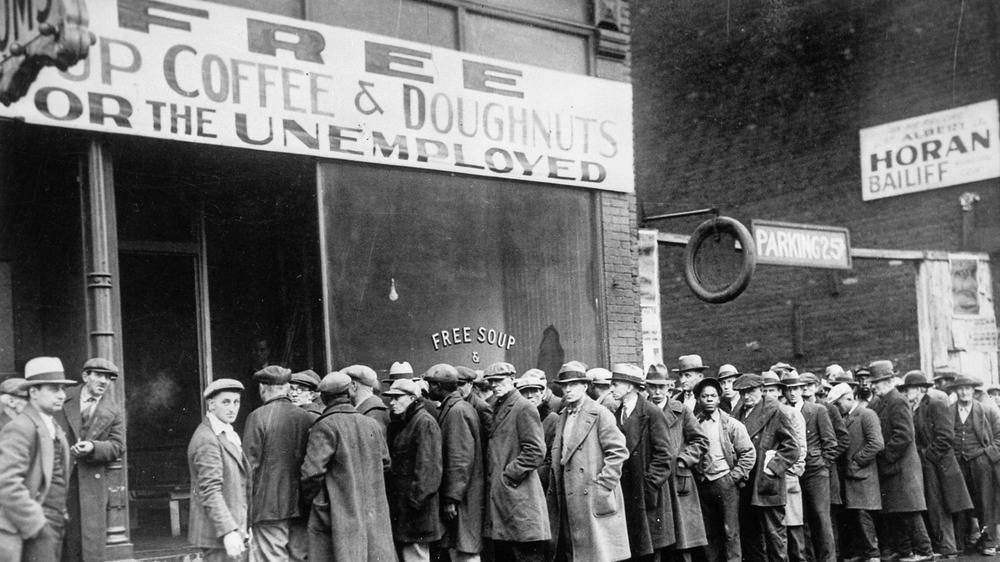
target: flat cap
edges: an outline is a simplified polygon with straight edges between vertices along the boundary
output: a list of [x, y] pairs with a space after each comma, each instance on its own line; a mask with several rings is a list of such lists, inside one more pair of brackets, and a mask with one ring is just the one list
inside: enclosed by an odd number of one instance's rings
[[535, 376], [524, 375], [515, 381], [515, 387], [517, 390], [532, 389], [532, 388], [542, 390], [546, 387], [545, 382]]
[[321, 393], [334, 395], [346, 392], [349, 387], [352, 380], [351, 377], [339, 371], [335, 371], [325, 375], [319, 384], [318, 388]]
[[401, 396], [405, 395], [414, 396], [420, 396], [421, 392], [416, 382], [411, 379], [396, 379], [392, 384], [390, 388], [382, 393], [385, 396]]
[[833, 403], [845, 396], [853, 393], [852, 387], [846, 383], [839, 383], [834, 385], [827, 395], [827, 403]]
[[596, 367], [588, 370], [586, 374], [593, 384], [610, 385], [612, 373], [607, 369]]
[[260, 383], [270, 385], [280, 385], [290, 382], [291, 378], [291, 370], [286, 368], [274, 365], [269, 365], [255, 372], [253, 376], [253, 380]]
[[763, 386], [764, 381], [762, 376], [754, 374], [743, 374], [734, 381], [733, 385], [733, 389], [737, 391], [747, 390]]
[[475, 371], [467, 367], [461, 366], [455, 366], [458, 373], [458, 381], [461, 383], [468, 383], [473, 382], [477, 379], [477, 375]]
[[556, 381], [558, 383], [564, 383], [584, 381], [590, 381], [587, 371], [587, 367], [584, 363], [577, 361], [571, 361], [562, 365], [559, 370]]
[[457, 383], [459, 379], [459, 374], [457, 369], [451, 365], [442, 363], [434, 365], [425, 372], [422, 377], [426, 382], [442, 382], [446, 383], [451, 382]]
[[378, 377], [375, 371], [370, 367], [363, 365], [352, 365], [340, 370], [340, 372], [348, 376], [359, 383], [369, 387], [375, 387], [378, 383]]
[[522, 373], [522, 376], [528, 376], [540, 379], [543, 381], [547, 381], [547, 376], [544, 370], [536, 368], [532, 368]]
[[958, 373], [953, 370], [948, 366], [943, 366], [941, 367], [935, 367], [933, 381], [940, 381], [938, 380], [950, 381], [955, 379], [958, 377]]
[[484, 379], [512, 376], [516, 375], [516, 369], [512, 364], [504, 362], [497, 362], [489, 365], [484, 372]]
[[291, 374], [290, 382], [296, 384], [306, 387], [313, 391], [317, 391], [320, 381], [320, 377], [316, 372], [310, 369], [304, 371]]
[[207, 386], [203, 394], [205, 399], [209, 399], [220, 392], [229, 391], [242, 392], [244, 389], [244, 385], [238, 380], [230, 378], [221, 378], [213, 381]]
[[112, 379], [117, 377], [119, 373], [119, 369], [114, 363], [107, 359], [99, 357], [87, 359], [82, 369], [83, 373], [92, 372], [106, 373]]
[[6, 394], [22, 398], [28, 398], [26, 387], [22, 385], [27, 381], [22, 378], [12, 377], [0, 382], [0, 394]]

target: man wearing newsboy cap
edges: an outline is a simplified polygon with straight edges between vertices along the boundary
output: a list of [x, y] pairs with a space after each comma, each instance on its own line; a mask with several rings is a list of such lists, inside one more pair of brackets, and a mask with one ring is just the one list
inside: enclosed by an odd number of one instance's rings
[[57, 561], [61, 559], [64, 530], [67, 517], [67, 482], [69, 477], [71, 457], [66, 435], [53, 417], [62, 408], [66, 396], [64, 388], [78, 383], [65, 377], [61, 361], [54, 357], [40, 357], [29, 360], [25, 366], [25, 381], [20, 386], [28, 392], [28, 406], [0, 431], [0, 508], [0, 552], [9, 560], [32, 560]]
[[3, 380], [0, 384], [0, 429], [22, 412], [28, 401], [28, 396], [27, 391], [22, 385], [26, 380], [22, 378], [13, 377]]

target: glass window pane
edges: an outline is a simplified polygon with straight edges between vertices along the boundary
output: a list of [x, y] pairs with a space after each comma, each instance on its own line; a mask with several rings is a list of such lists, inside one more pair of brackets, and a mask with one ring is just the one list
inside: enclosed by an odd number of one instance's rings
[[498, 7], [508, 7], [523, 13], [544, 15], [582, 23], [590, 23], [593, 18], [593, 5], [591, 1], [581, 0], [489, 0], [488, 5]]
[[383, 35], [453, 49], [457, 48], [457, 32], [455, 11], [450, 8], [401, 0], [368, 0], [361, 2], [354, 0], [308, 0], [307, 16], [310, 21]]
[[536, 27], [524, 24], [473, 14], [468, 14], [466, 30], [466, 50], [473, 53], [546, 68], [580, 74], [588, 74], [588, 43], [585, 37]]
[[513, 182], [344, 164], [321, 164], [332, 358], [334, 368], [353, 363], [366, 363], [383, 372], [395, 361], [409, 360], [417, 370], [442, 362], [480, 368], [500, 359], [514, 364], [520, 372], [538, 365], [553, 377], [564, 360], [576, 359], [593, 364], [601, 358], [596, 301], [594, 202], [591, 191], [525, 185]]

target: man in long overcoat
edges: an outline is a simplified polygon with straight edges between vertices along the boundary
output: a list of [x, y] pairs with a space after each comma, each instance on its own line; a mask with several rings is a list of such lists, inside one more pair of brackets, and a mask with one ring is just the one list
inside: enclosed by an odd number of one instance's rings
[[[709, 441], [691, 408], [674, 399], [668, 399], [662, 411], [666, 421], [667, 435], [670, 450], [674, 453], [671, 459], [671, 468], [665, 489], [670, 494], [670, 503], [673, 510], [674, 536], [675, 540], [672, 549], [678, 555], [683, 554], [686, 559], [691, 553], [681, 552], [704, 547], [707, 542], [698, 488], [694, 479], [694, 471], [709, 445]], [[697, 383], [691, 390], [697, 398]]]
[[803, 389], [803, 400], [826, 408], [833, 428], [837, 444], [834, 456], [835, 460], [829, 464], [830, 516], [832, 526], [835, 549], [840, 542], [839, 534], [840, 520], [840, 515], [843, 509], [843, 494], [840, 484], [841, 480], [839, 472], [842, 457], [849, 444], [849, 437], [843, 417], [838, 408], [828, 401], [817, 396], [823, 383], [828, 385], [830, 389], [833, 385], [825, 381], [821, 382], [815, 374], [807, 372], [800, 374], [800, 379], [807, 384]]
[[483, 500], [485, 491], [483, 458], [480, 434], [479, 418], [473, 406], [464, 400], [458, 388], [458, 370], [450, 365], [440, 364], [430, 368], [424, 376], [429, 385], [429, 394], [432, 399], [440, 402], [438, 422], [441, 428], [442, 448], [442, 473], [440, 493], [445, 532], [440, 545], [447, 548], [452, 562], [465, 562], [478, 560], [482, 547]]
[[872, 389], [877, 399], [871, 403], [871, 408], [879, 418], [885, 447], [877, 458], [882, 504], [882, 511], [876, 523], [883, 558], [898, 557], [931, 560], [932, 548], [928, 534], [920, 512], [926, 509], [921, 465], [917, 451], [911, 410], [907, 401], [895, 388], [899, 377], [890, 360], [879, 360], [869, 366]]
[[625, 437], [616, 425], [614, 414], [587, 396], [588, 380], [585, 364], [573, 361], [562, 366], [556, 382], [564, 389], [563, 406], [556, 427], [551, 463], [554, 482], [549, 490], [550, 504], [557, 513], [553, 537], [557, 544], [556, 552], [560, 559], [583, 562], [611, 562], [630, 558], [630, 552], [621, 482], [622, 466], [628, 456]]
[[754, 562], [766, 562], [787, 561], [787, 537], [784, 522], [786, 495], [785, 473], [799, 457], [799, 449], [789, 418], [780, 410], [778, 400], [763, 396], [761, 389], [765, 380], [759, 375], [743, 374], [734, 383], [734, 389], [741, 393], [740, 406], [733, 413], [733, 417], [744, 424], [757, 453], [755, 465], [741, 494], [740, 527], [741, 541], [745, 559]]
[[617, 363], [612, 370], [612, 393], [620, 404], [615, 416], [619, 428], [625, 436], [629, 457], [623, 465], [621, 482], [624, 499], [629, 542], [633, 559], [653, 559], [657, 551], [675, 543], [671, 496], [666, 486], [674, 454], [667, 435], [666, 420], [661, 410], [639, 393], [645, 386], [645, 375], [639, 366]]
[[67, 502], [70, 520], [67, 526], [63, 554], [63, 561], [101, 562], [105, 559], [108, 495], [107, 465], [121, 458], [125, 450], [125, 432], [120, 405], [107, 391], [118, 374], [118, 368], [109, 359], [93, 358], [84, 363], [82, 374], [83, 386], [69, 388], [63, 407], [55, 416], [71, 444], [72, 465]]
[[348, 390], [352, 379], [346, 375], [336, 372], [325, 375], [319, 386], [321, 397], [327, 408], [310, 429], [306, 455], [301, 471], [303, 497], [311, 506], [309, 525], [309, 562], [394, 562], [396, 558], [386, 491], [385, 472], [390, 468], [390, 457], [385, 441], [379, 438], [381, 427], [375, 420], [361, 414], [351, 405]]
[[910, 371], [904, 376], [903, 384], [896, 388], [905, 395], [913, 411], [915, 438], [923, 472], [925, 498], [927, 505], [927, 524], [934, 552], [949, 557], [957, 555], [953, 516], [974, 507], [967, 489], [953, 448], [954, 424], [945, 399], [932, 397], [928, 391], [933, 385], [921, 371]]
[[517, 392], [514, 384], [515, 368], [510, 363], [498, 362], [488, 366], [484, 373], [484, 379], [488, 380], [496, 398], [494, 405], [494, 422], [488, 445], [487, 470], [488, 487], [484, 535], [493, 539], [496, 560], [539, 561], [543, 559], [547, 541], [552, 538], [546, 502], [537, 469], [544, 462], [545, 446], [542, 425], [535, 407]]
[[874, 521], [870, 511], [882, 509], [876, 458], [884, 447], [880, 423], [875, 413], [859, 404], [855, 398], [853, 388], [845, 383], [838, 383], [829, 391], [828, 400], [842, 412], [849, 435], [848, 449], [844, 454], [842, 476], [842, 488], [844, 495], [843, 529], [841, 533], [841, 557], [846, 560], [869, 560], [880, 556]]
[[[959, 376], [947, 386], [956, 396], [956, 402], [950, 405], [950, 416], [954, 422], [954, 432], [953, 445], [963, 476], [974, 506], [974, 513], [982, 530], [977, 547], [983, 555], [991, 556], [996, 554], [996, 529], [1000, 515], [997, 511], [997, 494], [1000, 490], [997, 474], [1000, 464], [1000, 417], [994, 408], [988, 408], [974, 398], [974, 390], [981, 382], [964, 376]], [[967, 535], [969, 520], [973, 513], [969, 512], [958, 518], [956, 535], [964, 539]]]
[[191, 503], [189, 515], [189, 543], [202, 549], [205, 562], [221, 562], [233, 559], [246, 560], [246, 544], [249, 538], [248, 532], [249, 502], [252, 495], [249, 464], [243, 452], [241, 440], [232, 426], [240, 409], [240, 394], [245, 387], [237, 380], [224, 378], [213, 381], [204, 392], [207, 414], [193, 434], [187, 450], [191, 487]]
[[455, 366], [459, 376], [458, 389], [462, 398], [474, 408], [478, 416], [480, 433], [480, 438], [483, 454], [483, 461], [485, 465], [488, 443], [488, 437], [492, 431], [493, 417], [493, 411], [491, 406], [474, 391], [474, 384], [478, 376], [474, 370], [463, 366]]
[[300, 470], [305, 453], [309, 429], [316, 417], [292, 403], [288, 396], [291, 377], [290, 370], [277, 366], [268, 366], [254, 374], [253, 379], [258, 385], [262, 405], [247, 416], [243, 439], [243, 447], [250, 466], [253, 493], [251, 507], [253, 533], [250, 556], [252, 561], [302, 561], [308, 556], [308, 539], [303, 519], [306, 515], [300, 501]]
[[390, 418], [389, 409], [382, 399], [374, 394], [374, 387], [379, 384], [376, 372], [372, 368], [363, 365], [353, 365], [340, 370], [352, 379], [351, 391], [351, 400], [355, 407], [360, 413], [376, 420], [383, 428], [383, 435], [386, 436]]

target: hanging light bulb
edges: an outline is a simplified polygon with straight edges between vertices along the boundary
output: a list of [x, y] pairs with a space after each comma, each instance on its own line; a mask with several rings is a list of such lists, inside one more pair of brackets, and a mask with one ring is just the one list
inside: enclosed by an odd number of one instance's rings
[[399, 297], [395, 285], [394, 277], [391, 280], [391, 286], [389, 294], [389, 300], [393, 302], [397, 301]]

